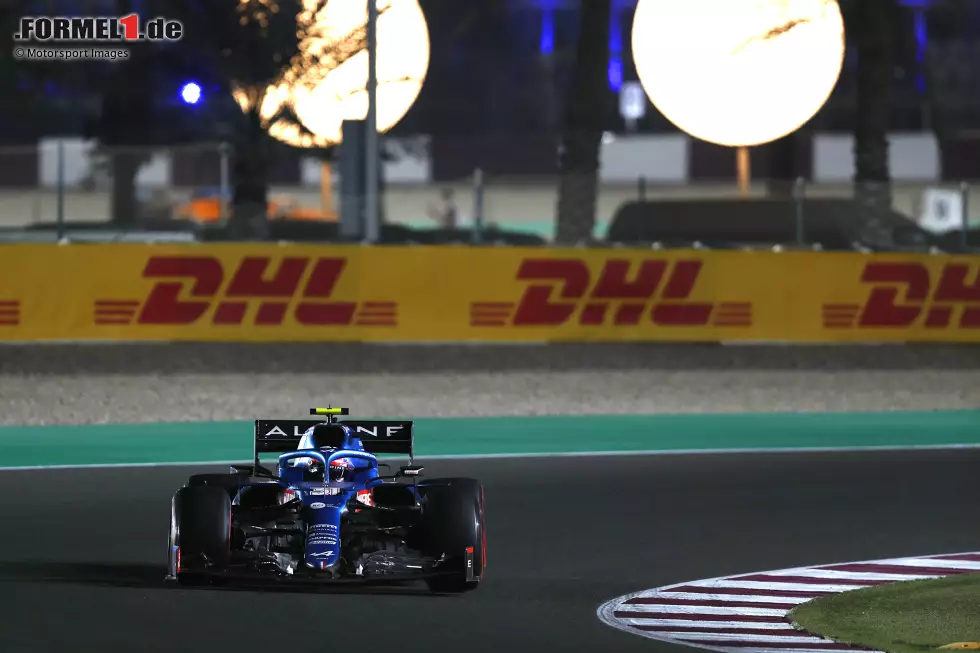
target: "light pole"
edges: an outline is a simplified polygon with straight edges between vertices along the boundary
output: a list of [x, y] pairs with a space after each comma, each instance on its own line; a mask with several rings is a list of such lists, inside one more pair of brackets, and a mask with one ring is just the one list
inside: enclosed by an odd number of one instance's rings
[[377, 0], [368, 0], [367, 42], [369, 66], [367, 87], [368, 99], [368, 107], [366, 125], [366, 150], [365, 162], [367, 166], [366, 174], [365, 231], [366, 240], [371, 243], [376, 243], [380, 238], [379, 183], [379, 143], [377, 127], [377, 23], [378, 17]]

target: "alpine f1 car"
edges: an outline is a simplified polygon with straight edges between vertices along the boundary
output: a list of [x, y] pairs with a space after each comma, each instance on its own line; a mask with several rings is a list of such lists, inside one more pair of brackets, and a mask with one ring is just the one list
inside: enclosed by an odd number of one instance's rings
[[[423, 468], [414, 464], [413, 421], [339, 421], [337, 416], [350, 414], [347, 408], [315, 408], [310, 414], [325, 416], [325, 420], [255, 420], [253, 464], [233, 465], [229, 474], [195, 474], [172, 497], [167, 579], [183, 583], [199, 583], [232, 578], [351, 582], [423, 580], [433, 592], [463, 592], [477, 588], [486, 568], [486, 543], [484, 489], [478, 480], [470, 478], [421, 479]], [[381, 475], [378, 454], [407, 455], [409, 464], [390, 475]], [[280, 453], [275, 471], [259, 464], [262, 453]]]

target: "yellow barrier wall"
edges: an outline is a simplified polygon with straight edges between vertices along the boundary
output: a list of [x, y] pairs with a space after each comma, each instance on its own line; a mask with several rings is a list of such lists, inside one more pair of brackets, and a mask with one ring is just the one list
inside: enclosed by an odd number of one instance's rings
[[0, 246], [0, 340], [431, 341], [625, 341], [629, 340], [668, 341], [980, 341], [980, 257], [839, 253], [792, 253], [502, 248], [221, 245], [118, 245], [14, 245]]

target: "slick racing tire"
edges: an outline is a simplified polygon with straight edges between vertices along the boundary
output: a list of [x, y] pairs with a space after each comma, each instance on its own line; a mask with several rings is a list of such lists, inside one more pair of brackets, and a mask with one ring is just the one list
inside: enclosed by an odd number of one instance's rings
[[203, 580], [204, 564], [205, 560], [218, 568], [225, 565], [230, 557], [232, 502], [226, 490], [218, 486], [191, 486], [179, 489], [173, 498], [173, 520], [172, 545], [178, 547], [180, 564], [177, 570], [177, 580], [182, 583], [197, 584]]
[[446, 560], [441, 567], [449, 573], [425, 579], [430, 591], [444, 593], [458, 593], [475, 589], [484, 575], [486, 563], [486, 538], [484, 488], [478, 480], [469, 478], [433, 479], [433, 485], [424, 487], [422, 502], [422, 530], [423, 546], [428, 555], [439, 556], [445, 554]]

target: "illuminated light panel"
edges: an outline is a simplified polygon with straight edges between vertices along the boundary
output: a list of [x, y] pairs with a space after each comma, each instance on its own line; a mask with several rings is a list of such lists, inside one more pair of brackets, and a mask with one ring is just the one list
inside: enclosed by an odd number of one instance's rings
[[684, 132], [702, 140], [726, 146], [751, 146], [773, 141], [797, 130], [814, 116], [826, 102], [839, 79], [844, 57], [844, 25], [837, 0], [639, 0], [633, 24], [632, 45], [638, 76], [650, 100], [665, 117]]
[[[282, 83], [267, 90], [260, 113], [273, 137], [296, 147], [329, 147], [342, 141], [341, 125], [343, 120], [364, 120], [368, 113], [368, 52], [364, 49], [337, 65], [326, 65], [317, 70], [287, 69]], [[430, 58], [430, 45], [427, 24], [418, 0], [378, 0], [379, 15], [377, 29], [377, 120], [379, 133], [387, 132], [402, 119], [417, 99], [425, 80]], [[330, 0], [314, 14], [320, 2], [316, 0], [304, 0], [305, 14], [300, 18], [312, 36], [303, 43], [304, 52], [316, 54], [337, 50], [347, 36], [367, 24], [367, 4], [362, 0]], [[291, 106], [298, 119], [311, 134], [307, 134], [295, 123], [283, 119], [273, 120], [284, 106]], [[244, 90], [237, 90], [234, 96], [241, 107], [246, 110], [253, 101]]]

